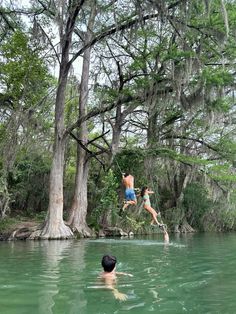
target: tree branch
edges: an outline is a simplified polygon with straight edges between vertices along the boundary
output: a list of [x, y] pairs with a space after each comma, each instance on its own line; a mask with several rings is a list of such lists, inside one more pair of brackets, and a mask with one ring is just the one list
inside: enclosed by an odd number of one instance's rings
[[111, 131], [109, 130], [100, 135], [96, 137], [88, 142], [88, 145], [91, 144], [98, 139], [102, 137], [103, 139], [104, 135], [105, 135], [109, 133]]
[[41, 30], [48, 40], [50, 45], [52, 48], [54, 52], [56, 57], [59, 64], [59, 66], [61, 62], [60, 61], [59, 55], [58, 54], [55, 48], [47, 34], [39, 23], [36, 21], [37, 25], [39, 26]]
[[181, 139], [190, 140], [201, 144], [205, 146], [211, 150], [216, 151], [214, 152], [219, 152], [218, 150], [209, 144], [205, 142], [205, 141], [190, 137], [184, 136], [175, 135], [171, 135], [169, 136], [165, 136], [161, 139]]
[[87, 44], [76, 53], [71, 59], [68, 63], [67, 66], [70, 67], [73, 62], [87, 49], [92, 46], [96, 43], [100, 41], [106, 37], [115, 33], [119, 31], [122, 31], [129, 28], [134, 25], [144, 21], [158, 17], [158, 13], [153, 13], [155, 14], [149, 14], [145, 16], [140, 20], [140, 17], [138, 17], [134, 19], [129, 20], [129, 21], [117, 26], [114, 25], [110, 28], [100, 34], [99, 34], [94, 38]]
[[89, 157], [94, 157], [98, 162], [102, 164], [103, 168], [105, 167], [104, 163], [103, 163], [97, 158], [96, 153], [94, 153], [87, 148], [86, 145], [83, 144], [81, 140], [76, 137], [71, 131], [70, 134], [78, 143], [89, 155]]
[[73, 125], [66, 129], [63, 136], [65, 137], [72, 132], [75, 128], [80, 126], [83, 122], [88, 120], [93, 117], [111, 110], [115, 108], [117, 106], [121, 104], [127, 103], [131, 101], [135, 100], [135, 98], [131, 96], [128, 95], [123, 98], [121, 98], [117, 101], [103, 108], [95, 108], [85, 115], [80, 117]]

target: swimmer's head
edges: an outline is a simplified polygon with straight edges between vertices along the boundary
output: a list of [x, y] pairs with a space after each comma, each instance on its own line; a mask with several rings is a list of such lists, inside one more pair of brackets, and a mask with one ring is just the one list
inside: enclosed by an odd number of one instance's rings
[[115, 256], [108, 255], [104, 255], [101, 262], [103, 268], [105, 272], [112, 272], [114, 269], [116, 265], [117, 260]]

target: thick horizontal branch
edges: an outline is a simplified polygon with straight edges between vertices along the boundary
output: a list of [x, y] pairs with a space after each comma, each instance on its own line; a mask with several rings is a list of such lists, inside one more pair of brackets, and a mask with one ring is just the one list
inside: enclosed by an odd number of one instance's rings
[[116, 26], [114, 25], [100, 34], [99, 34], [94, 38], [87, 44], [82, 48], [73, 56], [69, 62], [68, 61], [67, 67], [70, 68], [71, 64], [81, 55], [83, 54], [85, 50], [92, 46], [96, 43], [100, 41], [106, 37], [116, 33], [117, 32], [122, 31], [131, 27], [144, 21], [158, 17], [159, 13], [153, 13], [155, 14], [151, 14], [145, 15], [141, 20], [139, 16], [138, 18], [132, 19], [120, 25]]
[[105, 148], [102, 146], [96, 143], [95, 143], [90, 144], [98, 149], [100, 150], [94, 154], [99, 155], [105, 153], [109, 153], [110, 151], [110, 149]]
[[88, 120], [93, 117], [98, 116], [96, 115], [102, 114], [115, 108], [119, 105], [122, 104], [130, 102], [135, 100], [135, 98], [131, 96], [126, 96], [126, 97], [118, 99], [118, 101], [111, 104], [103, 108], [95, 108], [85, 115], [80, 117], [76, 122], [65, 131], [64, 136], [66, 136], [76, 128], [78, 127], [84, 122]]
[[170, 136], [166, 136], [162, 138], [162, 140], [165, 139], [183, 139], [196, 142], [201, 144], [205, 146], [211, 150], [216, 151], [214, 152], [219, 152], [216, 148], [205, 142], [205, 141], [190, 137], [185, 136], [171, 135]]
[[93, 143], [95, 141], [100, 138], [102, 138], [111, 131], [109, 130], [100, 135], [96, 137], [88, 142], [88, 145]]

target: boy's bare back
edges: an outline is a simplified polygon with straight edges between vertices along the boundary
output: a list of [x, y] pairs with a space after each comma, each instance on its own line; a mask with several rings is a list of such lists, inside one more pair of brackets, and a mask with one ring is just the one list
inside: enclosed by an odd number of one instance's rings
[[133, 189], [134, 187], [134, 177], [131, 175], [127, 175], [129, 176], [123, 177], [123, 183], [125, 187], [126, 188]]

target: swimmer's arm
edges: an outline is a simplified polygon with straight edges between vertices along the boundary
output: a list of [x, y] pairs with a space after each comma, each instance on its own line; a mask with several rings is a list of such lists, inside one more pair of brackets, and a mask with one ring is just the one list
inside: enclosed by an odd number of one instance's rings
[[128, 299], [128, 296], [126, 294], [119, 292], [116, 288], [112, 288], [112, 291], [115, 298], [121, 301], [124, 301]]
[[116, 272], [117, 275], [122, 275], [126, 276], [133, 277], [133, 275], [128, 273], [122, 272]]
[[110, 284], [106, 284], [106, 288], [112, 291], [113, 295], [114, 295], [115, 299], [122, 301], [128, 300], [126, 299], [128, 298], [126, 294], [119, 292], [118, 289], [116, 289], [113, 285], [109, 283]]
[[148, 194], [154, 194], [154, 191], [150, 190], [148, 190]]
[[[118, 289], [115, 288], [114, 284], [114, 280], [112, 280], [108, 278], [103, 278], [105, 282], [105, 285], [107, 289], [111, 290], [115, 298], [116, 299], [122, 301], [128, 300], [126, 299], [128, 298], [126, 294], [119, 292]], [[129, 275], [131, 274], [129, 274], [116, 272], [116, 274]]]

